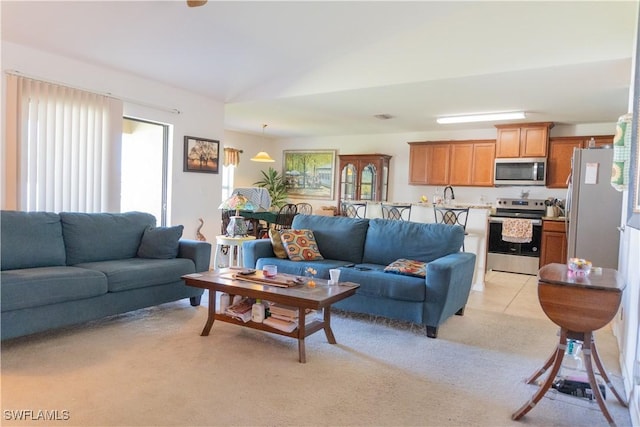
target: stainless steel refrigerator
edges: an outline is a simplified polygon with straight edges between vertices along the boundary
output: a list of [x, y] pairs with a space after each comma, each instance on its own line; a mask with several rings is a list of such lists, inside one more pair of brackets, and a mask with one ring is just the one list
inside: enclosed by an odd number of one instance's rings
[[622, 201], [622, 193], [615, 190], [610, 183], [613, 153], [613, 149], [575, 149], [572, 161], [572, 171], [567, 198], [568, 222], [567, 226], [568, 249], [567, 254], [569, 258], [574, 257], [581, 258], [591, 261], [595, 267], [618, 269], [618, 260]]

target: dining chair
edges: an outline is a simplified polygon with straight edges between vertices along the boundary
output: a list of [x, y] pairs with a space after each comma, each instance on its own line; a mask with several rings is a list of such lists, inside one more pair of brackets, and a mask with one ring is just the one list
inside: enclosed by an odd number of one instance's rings
[[389, 204], [381, 203], [382, 214], [382, 218], [387, 219], [405, 221], [409, 221], [411, 212], [411, 205], [405, 205]]
[[[466, 226], [469, 210], [469, 208], [458, 208], [442, 206], [434, 206], [434, 214], [436, 223], [440, 223], [452, 225], [457, 225], [462, 226], [463, 230], [465, 230], [465, 236], [469, 235], [466, 231]], [[464, 252], [465, 248], [463, 239], [462, 249]]]
[[366, 210], [367, 206], [366, 203], [348, 202], [342, 202], [341, 207], [341, 212], [342, 216], [353, 218], [365, 218], [366, 214]]
[[297, 213], [297, 208], [295, 204], [284, 204], [280, 209], [276, 217], [275, 223], [273, 225], [276, 230], [290, 229], [292, 224], [293, 219]]
[[297, 203], [296, 206], [298, 215], [299, 214], [311, 215], [313, 210], [312, 206], [311, 204], [302, 202], [303, 203]]

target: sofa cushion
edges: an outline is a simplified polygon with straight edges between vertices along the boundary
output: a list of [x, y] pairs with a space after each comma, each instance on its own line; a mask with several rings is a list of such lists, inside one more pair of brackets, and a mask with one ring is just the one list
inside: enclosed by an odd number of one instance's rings
[[282, 243], [280, 231], [272, 229], [269, 229], [268, 234], [272, 244], [274, 254], [279, 258], [284, 259], [288, 258], [286, 250]]
[[114, 292], [123, 291], [136, 288], [140, 288], [171, 283], [180, 280], [182, 275], [195, 273], [195, 266], [192, 260], [183, 258], [177, 258], [166, 260], [138, 258], [130, 258], [130, 259], [85, 263], [79, 264], [76, 266], [102, 272], [107, 278], [108, 288], [109, 292]]
[[95, 270], [88, 270], [75, 267], [56, 266], [52, 267], [29, 268], [3, 271], [0, 276], [1, 284], [1, 300], [2, 312], [7, 311], [47, 305], [99, 296], [107, 293], [107, 279], [105, 275]]
[[289, 259], [293, 261], [309, 261], [322, 260], [323, 257], [319, 250], [312, 230], [296, 230], [290, 229], [281, 232], [281, 239]]
[[393, 262], [384, 268], [384, 272], [390, 273], [406, 275], [425, 278], [426, 276], [426, 263], [419, 261], [404, 259], [401, 258]]
[[67, 265], [75, 265], [81, 263], [132, 258], [136, 256], [145, 229], [149, 226], [155, 227], [156, 222], [155, 217], [151, 214], [139, 212], [117, 213], [79, 213], [61, 212], [60, 216], [62, 223], [62, 230], [66, 249]]
[[356, 292], [357, 295], [379, 298], [388, 298], [398, 300], [417, 302], [423, 302], [426, 298], [426, 283], [425, 278], [403, 275], [392, 275], [384, 272], [385, 265], [365, 264], [370, 270], [363, 271], [352, 268], [341, 268], [340, 281], [359, 283], [360, 285]]
[[418, 223], [394, 220], [378, 219], [370, 219], [365, 243], [363, 263], [387, 265], [399, 258], [411, 259], [428, 263], [441, 257], [460, 251], [464, 237], [463, 227], [451, 225]]
[[184, 227], [181, 225], [170, 227], [147, 227], [142, 237], [140, 245], [137, 252], [137, 256], [142, 258], [161, 259], [169, 259], [174, 258], [178, 255], [179, 241], [182, 236]]
[[320, 252], [325, 259], [343, 260], [348, 262], [357, 264], [362, 262], [363, 255], [369, 220], [364, 219], [341, 217], [333, 217], [317, 215], [296, 215], [292, 223], [292, 228], [297, 229], [312, 229]]
[[62, 234], [62, 228], [59, 215], [54, 213], [37, 212], [1, 211], [0, 216], [0, 234], [2, 249], [0, 253], [1, 270], [8, 270], [52, 266], [64, 266], [66, 258], [64, 242]]

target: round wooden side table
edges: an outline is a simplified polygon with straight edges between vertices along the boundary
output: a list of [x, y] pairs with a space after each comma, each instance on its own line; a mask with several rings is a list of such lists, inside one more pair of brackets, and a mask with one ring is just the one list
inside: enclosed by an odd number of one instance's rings
[[[243, 267], [242, 252], [242, 243], [251, 240], [255, 240], [256, 236], [240, 236], [234, 237], [223, 235], [218, 235], [216, 238], [216, 249], [214, 259], [214, 268], [218, 268], [218, 262], [219, 254], [223, 246], [229, 246], [229, 267]], [[234, 255], [237, 251], [237, 257]]]
[[616, 270], [603, 268], [601, 273], [592, 273], [584, 277], [576, 275], [563, 264], [552, 263], [541, 268], [538, 273], [538, 295], [541, 306], [547, 317], [560, 327], [559, 343], [542, 367], [528, 378], [527, 383], [532, 384], [551, 367], [547, 378], [530, 400], [512, 414], [512, 419], [517, 420], [531, 410], [550, 388], [560, 369], [569, 339], [583, 341], [582, 356], [592, 392], [604, 416], [611, 426], [616, 425], [608, 410], [594, 374], [592, 363], [592, 358], [602, 377], [619, 402], [626, 408], [627, 404], [610, 381], [598, 354], [593, 332], [607, 325], [617, 314], [625, 284]]

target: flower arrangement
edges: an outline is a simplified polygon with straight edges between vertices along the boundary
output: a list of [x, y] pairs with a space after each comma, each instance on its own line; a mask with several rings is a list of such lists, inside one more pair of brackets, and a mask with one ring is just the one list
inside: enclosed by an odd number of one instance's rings
[[587, 260], [578, 258], [570, 258], [569, 260], [568, 267], [570, 271], [579, 276], [585, 276], [589, 274], [592, 266], [591, 262]]
[[308, 281], [307, 282], [307, 286], [313, 289], [316, 285], [314, 278], [317, 273], [317, 270], [311, 267], [309, 267], [305, 270], [305, 274], [310, 277]]

